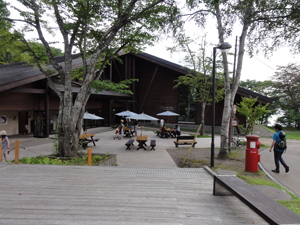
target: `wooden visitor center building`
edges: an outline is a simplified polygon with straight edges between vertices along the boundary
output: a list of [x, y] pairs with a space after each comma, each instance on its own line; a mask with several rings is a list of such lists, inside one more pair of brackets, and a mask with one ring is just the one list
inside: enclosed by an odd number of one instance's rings
[[[134, 78], [140, 80], [131, 84], [132, 95], [108, 91], [104, 91], [91, 95], [86, 107], [88, 112], [103, 117], [105, 120], [93, 121], [88, 121], [88, 127], [107, 126], [113, 126], [119, 123], [119, 118], [114, 114], [128, 109], [134, 112], [140, 113], [142, 112], [155, 117], [159, 113], [168, 110], [180, 114], [180, 117], [170, 117], [168, 122], [173, 123], [184, 123], [199, 124], [201, 107], [200, 103], [195, 103], [190, 96], [188, 89], [183, 87], [174, 89], [175, 81], [179, 76], [189, 73], [188, 69], [181, 66], [146, 53], [130, 53], [119, 56], [123, 60], [123, 64], [114, 59], [102, 75], [100, 79], [108, 79], [114, 82], [118, 82], [122, 80]], [[0, 110], [0, 130], [6, 130], [9, 135], [24, 133], [26, 123], [29, 127], [29, 132], [33, 133], [35, 137], [48, 137], [50, 133], [55, 132], [59, 105], [59, 99], [53, 91], [48, 87], [46, 78], [38, 69], [25, 63], [14, 63], [16, 64], [0, 65], [0, 93], [1, 97]], [[264, 104], [272, 102], [272, 99], [249, 90], [239, 87], [235, 99], [235, 103], [240, 102], [242, 96], [258, 98], [258, 102]], [[222, 101], [216, 104], [216, 126], [221, 125], [223, 106], [224, 102]], [[79, 54], [73, 56], [73, 70], [82, 66], [82, 61]], [[205, 125], [211, 125], [211, 106], [206, 109]], [[56, 75], [51, 76], [59, 91], [65, 90]], [[78, 92], [81, 85], [79, 81], [73, 81], [73, 91], [74, 97]], [[64, 57], [57, 57], [56, 59], [59, 64], [64, 66]], [[244, 124], [245, 119], [237, 114], [237, 118]]]

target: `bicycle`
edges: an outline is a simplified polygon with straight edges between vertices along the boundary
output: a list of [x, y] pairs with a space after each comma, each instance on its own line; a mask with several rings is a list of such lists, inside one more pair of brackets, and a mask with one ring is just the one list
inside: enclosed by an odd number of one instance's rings
[[231, 142], [231, 147], [234, 149], [238, 148], [237, 147], [243, 150], [245, 149], [244, 143], [246, 142], [238, 137], [234, 138], [233, 136]]

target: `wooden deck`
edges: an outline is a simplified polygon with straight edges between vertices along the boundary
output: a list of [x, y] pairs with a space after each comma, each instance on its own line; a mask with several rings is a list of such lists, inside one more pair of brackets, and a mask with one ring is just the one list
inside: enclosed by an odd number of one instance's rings
[[217, 197], [212, 195], [213, 178], [203, 169], [159, 168], [129, 168], [107, 167], [63, 166], [39, 165], [6, 165], [0, 164], [0, 202], [0, 224], [20, 225], [25, 224], [59, 224], [63, 225], [92, 224], [134, 224], [138, 225], [155, 224], [228, 224], [232, 225], [245, 224], [268, 224], [237, 198], [233, 196]]

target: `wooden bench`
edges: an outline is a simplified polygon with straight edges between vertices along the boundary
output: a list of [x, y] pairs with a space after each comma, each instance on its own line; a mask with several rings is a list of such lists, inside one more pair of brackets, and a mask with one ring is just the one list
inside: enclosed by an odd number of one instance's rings
[[[178, 147], [178, 145], [187, 144], [192, 144], [194, 137], [195, 136], [177, 136], [177, 140], [175, 141], [174, 142], [176, 147]], [[197, 144], [196, 140], [193, 145], [194, 148], [196, 143]]]
[[213, 195], [234, 195], [237, 197], [247, 205], [270, 224], [300, 224], [300, 216], [294, 212], [290, 210], [276, 201], [248, 184], [235, 176], [227, 175], [218, 175], [214, 177]]
[[155, 148], [154, 148], [156, 145], [156, 140], [151, 140], [150, 143], [151, 149], [149, 150], [154, 150], [155, 152]]
[[100, 140], [98, 139], [89, 140], [91, 139], [85, 139], [84, 141], [83, 139], [82, 146], [85, 150], [88, 146], [88, 143], [92, 143], [95, 145], [93, 146], [97, 146], [95, 144], [95, 142], [98, 142]]
[[131, 148], [129, 147], [134, 146], [133, 141], [134, 143], [134, 139], [131, 139], [129, 140], [124, 144], [127, 146], [126, 150], [131, 150]]

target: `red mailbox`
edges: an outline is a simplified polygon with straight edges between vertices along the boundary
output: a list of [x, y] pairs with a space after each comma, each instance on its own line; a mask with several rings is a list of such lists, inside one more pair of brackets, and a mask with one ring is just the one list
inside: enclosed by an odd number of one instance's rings
[[248, 135], [246, 136], [247, 140], [246, 155], [245, 170], [248, 171], [253, 172], [257, 172], [258, 170], [258, 162], [260, 162], [260, 156], [258, 152], [259, 147], [260, 149], [260, 144], [261, 144], [259, 140], [259, 136], [253, 135]]

